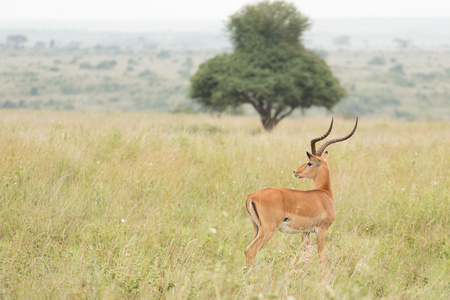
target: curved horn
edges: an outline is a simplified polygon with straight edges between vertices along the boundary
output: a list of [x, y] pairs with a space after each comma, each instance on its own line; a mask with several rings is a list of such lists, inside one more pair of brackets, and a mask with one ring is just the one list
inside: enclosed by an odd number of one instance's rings
[[329, 135], [332, 129], [334, 117], [333, 117], [331, 121], [330, 127], [329, 128], [327, 132], [322, 136], [311, 140], [311, 150], [313, 155], [316, 155], [315, 143], [324, 139]]
[[316, 155], [317, 156], [321, 156], [326, 147], [330, 145], [331, 144], [339, 142], [346, 140], [352, 136], [356, 130], [358, 123], [358, 118], [357, 116], [355, 125], [353, 129], [348, 135], [341, 138], [338, 138], [330, 140], [324, 143], [319, 149]]

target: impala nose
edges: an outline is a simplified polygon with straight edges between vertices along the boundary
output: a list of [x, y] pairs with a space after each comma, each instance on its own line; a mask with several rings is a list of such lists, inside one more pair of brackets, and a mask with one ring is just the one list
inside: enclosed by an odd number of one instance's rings
[[295, 170], [293, 172], [295, 175]]

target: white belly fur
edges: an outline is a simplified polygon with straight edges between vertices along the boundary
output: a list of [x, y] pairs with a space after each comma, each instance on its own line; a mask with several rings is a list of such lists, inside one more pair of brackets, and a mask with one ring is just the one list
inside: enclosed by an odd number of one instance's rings
[[303, 230], [299, 230], [291, 228], [288, 225], [289, 222], [284, 222], [280, 225], [279, 230], [280, 231], [284, 233], [293, 234], [297, 234], [303, 232], [309, 232], [313, 231], [313, 232], [317, 233], [318, 231], [317, 227], [313, 227], [312, 229]]

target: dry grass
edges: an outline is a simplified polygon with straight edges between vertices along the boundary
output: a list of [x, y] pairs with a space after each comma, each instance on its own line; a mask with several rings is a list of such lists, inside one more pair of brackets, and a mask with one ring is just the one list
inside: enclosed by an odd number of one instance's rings
[[[445, 122], [395, 123], [362, 120], [359, 129], [351, 140], [329, 148], [337, 217], [327, 236], [327, 280], [321, 283], [316, 249], [311, 249], [311, 259], [300, 250], [300, 236], [277, 234], [259, 254], [253, 267], [246, 270], [243, 250], [250, 243], [253, 231], [243, 204], [248, 193], [270, 186], [312, 189], [312, 183], [291, 177], [291, 171], [305, 161], [310, 139], [322, 133], [329, 123], [324, 119], [287, 119], [271, 135], [263, 132], [256, 118], [171, 115], [69, 113], [0, 111], [0, 298], [149, 298], [250, 299], [255, 297], [308, 299], [313, 298], [447, 298], [450, 294], [449, 187], [449, 162], [448, 157], [450, 124]], [[334, 136], [346, 133], [352, 126], [352, 120], [337, 119]]]

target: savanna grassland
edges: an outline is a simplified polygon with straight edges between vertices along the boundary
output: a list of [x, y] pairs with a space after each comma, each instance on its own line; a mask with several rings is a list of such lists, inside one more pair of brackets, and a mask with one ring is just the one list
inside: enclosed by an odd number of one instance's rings
[[17, 108], [59, 110], [121, 111], [151, 110], [155, 112], [167, 112], [176, 109], [178, 105], [187, 103], [187, 97], [189, 78], [195, 67], [203, 61], [217, 53], [217, 50], [159, 50], [137, 49], [123, 49], [103, 47], [82, 49], [28, 49], [0, 51], [0, 79], [2, 83], [0, 90], [0, 108]]
[[[264, 298], [291, 299], [358, 298], [447, 299], [450, 294], [450, 239], [449, 162], [448, 157], [450, 124], [446, 122], [392, 122], [361, 119], [357, 132], [350, 140], [328, 147], [335, 199], [336, 220], [328, 232], [326, 243], [326, 278], [322, 282], [316, 248], [311, 248], [309, 257], [300, 246], [301, 236], [278, 233], [258, 255], [252, 268], [245, 267], [244, 249], [252, 239], [253, 229], [244, 207], [246, 194], [271, 186], [312, 189], [312, 181], [294, 179], [291, 171], [305, 162], [310, 139], [324, 133], [330, 119], [286, 119], [271, 133], [262, 132], [258, 119], [250, 117], [168, 115], [29, 111], [2, 110], [0, 118], [0, 298], [90, 298], [245, 299]], [[345, 134], [352, 128], [353, 120], [337, 118], [332, 138]]]
[[[99, 46], [91, 48], [50, 48], [0, 49], [0, 108], [38, 109], [51, 110], [122, 111], [150, 111], [154, 112], [195, 111], [199, 109], [188, 97], [189, 79], [201, 63], [225, 51], [224, 49], [155, 49], [105, 47]], [[357, 116], [406, 120], [432, 120], [449, 121], [450, 111], [450, 51], [421, 51], [409, 49], [398, 51], [316, 51], [324, 58], [347, 91], [349, 95], [334, 108], [335, 113], [342, 116]], [[310, 116], [325, 115], [316, 110], [305, 110], [305, 114]], [[251, 109], [247, 112], [255, 112]]]

